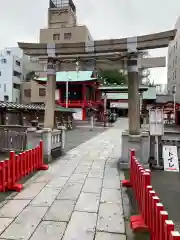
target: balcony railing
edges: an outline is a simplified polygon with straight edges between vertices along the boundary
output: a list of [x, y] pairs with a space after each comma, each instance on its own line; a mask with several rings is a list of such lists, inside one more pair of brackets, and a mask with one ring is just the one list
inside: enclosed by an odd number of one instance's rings
[[[103, 105], [103, 100], [84, 100], [86, 101], [80, 100], [69, 100], [68, 103], [69, 106], [84, 106], [93, 105], [100, 104], [102, 103]], [[64, 106], [65, 104], [66, 106], [66, 100], [59, 100], [58, 102], [59, 104]]]

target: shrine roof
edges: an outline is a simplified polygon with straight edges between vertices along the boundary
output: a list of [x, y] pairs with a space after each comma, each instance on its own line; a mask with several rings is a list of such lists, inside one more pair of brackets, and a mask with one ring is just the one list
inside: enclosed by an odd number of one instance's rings
[[[0, 101], [0, 109], [22, 110], [31, 110], [44, 111], [45, 109], [45, 105], [43, 104], [19, 104], [12, 102], [6, 102]], [[70, 108], [65, 108], [59, 105], [57, 105], [56, 104], [55, 111], [62, 112], [69, 112], [73, 113], [76, 112], [74, 109]]]
[[[92, 76], [93, 72], [91, 71], [79, 71], [77, 74], [77, 71], [65, 71], [61, 72], [57, 72], [56, 75], [56, 82], [66, 82], [68, 80], [70, 82], [79, 82], [90, 81], [94, 81], [98, 79], [93, 77]], [[43, 77], [45, 78], [38, 78], [35, 80], [45, 82], [47, 81], [47, 77]]]

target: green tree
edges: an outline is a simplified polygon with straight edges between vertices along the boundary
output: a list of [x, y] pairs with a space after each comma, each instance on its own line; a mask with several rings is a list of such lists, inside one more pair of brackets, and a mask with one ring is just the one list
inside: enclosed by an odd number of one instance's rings
[[27, 73], [26, 76], [26, 81], [29, 81], [34, 79], [38, 77], [35, 72], [36, 71], [31, 71]]
[[122, 73], [117, 70], [104, 70], [100, 72], [100, 76], [102, 79], [104, 85], [111, 85], [115, 84], [118, 85], [127, 84], [127, 77]]

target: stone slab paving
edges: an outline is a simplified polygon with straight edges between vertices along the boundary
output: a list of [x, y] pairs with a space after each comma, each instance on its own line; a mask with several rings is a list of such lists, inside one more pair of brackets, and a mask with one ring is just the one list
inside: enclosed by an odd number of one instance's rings
[[68, 154], [51, 164], [48, 171], [39, 173], [32, 179], [26, 185], [23, 191], [12, 197], [0, 210], [0, 239], [19, 240], [35, 240], [44, 239], [61, 240], [122, 240], [126, 239], [125, 232], [125, 228], [122, 204], [122, 196], [120, 184], [120, 180], [123, 174], [117, 170], [117, 164], [121, 151], [121, 135], [123, 123], [119, 120], [113, 128], [107, 130], [77, 147], [69, 151]]

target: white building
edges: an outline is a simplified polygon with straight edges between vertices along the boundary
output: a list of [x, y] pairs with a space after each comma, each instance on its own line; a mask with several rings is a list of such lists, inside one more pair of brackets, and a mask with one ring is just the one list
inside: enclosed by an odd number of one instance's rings
[[168, 52], [168, 61], [167, 78], [167, 85], [168, 91], [169, 93], [173, 93], [173, 90], [175, 86], [176, 88], [176, 98], [179, 102], [180, 98], [180, 17], [176, 23], [175, 27], [177, 30], [176, 36], [175, 36], [174, 40], [169, 43]]
[[6, 48], [2, 51], [0, 51], [0, 101], [19, 102], [20, 102], [20, 85], [24, 78], [23, 71], [23, 60], [22, 62], [23, 56], [23, 51], [18, 48]]
[[167, 85], [168, 84], [159, 84], [157, 85], [156, 86], [156, 93], [159, 94], [168, 94]]

